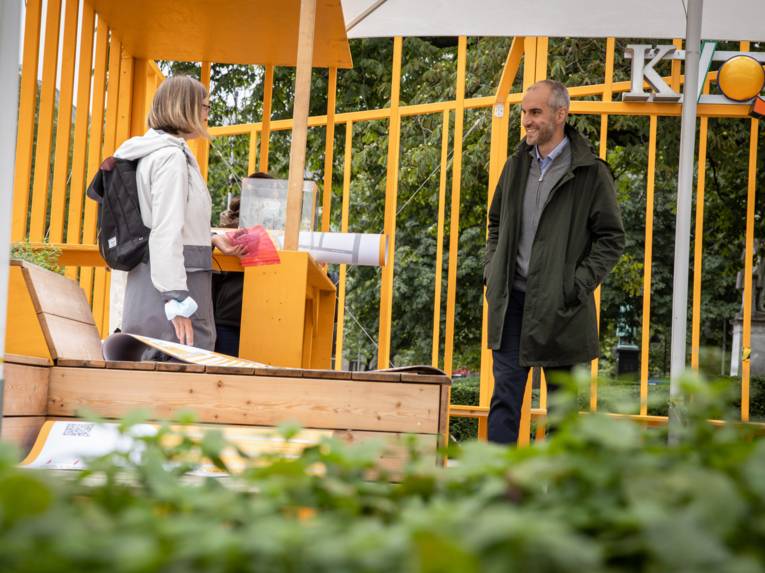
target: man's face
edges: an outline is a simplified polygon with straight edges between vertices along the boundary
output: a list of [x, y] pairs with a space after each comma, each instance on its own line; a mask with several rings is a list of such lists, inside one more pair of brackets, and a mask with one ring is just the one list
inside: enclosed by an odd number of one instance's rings
[[555, 110], [549, 105], [550, 95], [550, 89], [544, 85], [527, 91], [524, 96], [521, 107], [522, 119], [522, 124], [526, 131], [526, 140], [529, 145], [542, 146], [553, 138], [556, 132], [562, 132], [566, 117], [566, 112], [563, 108]]

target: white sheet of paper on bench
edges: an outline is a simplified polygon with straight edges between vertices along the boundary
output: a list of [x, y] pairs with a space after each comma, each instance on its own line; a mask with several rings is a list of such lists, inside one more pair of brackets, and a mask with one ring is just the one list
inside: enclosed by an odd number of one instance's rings
[[144, 351], [150, 347], [156, 349], [181, 361], [189, 363], [210, 366], [262, 368], [270, 367], [263, 363], [230, 356], [182, 344], [129, 333], [115, 333], [106, 338], [102, 344], [103, 355], [105, 360], [125, 361], [140, 361]]
[[[25, 468], [40, 468], [60, 470], [82, 470], [87, 468], [88, 460], [114, 452], [129, 452], [139, 454], [141, 445], [136, 445], [136, 437], [156, 435], [158, 424], [135, 424], [126, 435], [119, 432], [117, 423], [100, 423], [77, 420], [65, 421], [49, 421], [45, 422], [31, 451], [20, 465]], [[303, 429], [287, 441], [278, 434], [274, 428], [263, 427], [190, 425], [181, 427], [173, 426], [173, 430], [200, 441], [205, 432], [212, 429], [221, 431], [228, 442], [236, 447], [229, 446], [223, 450], [221, 458], [232, 473], [238, 473], [245, 467], [245, 462], [237, 452], [237, 448], [253, 458], [265, 454], [276, 454], [289, 458], [298, 457], [304, 448], [318, 444], [323, 437], [332, 437], [332, 430]], [[207, 476], [218, 476], [227, 475], [207, 460], [202, 460], [197, 469], [190, 475]]]

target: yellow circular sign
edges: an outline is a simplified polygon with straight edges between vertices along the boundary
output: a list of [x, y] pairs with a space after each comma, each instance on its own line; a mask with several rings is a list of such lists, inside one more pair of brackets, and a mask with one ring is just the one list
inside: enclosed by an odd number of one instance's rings
[[734, 56], [723, 63], [718, 72], [717, 81], [721, 90], [726, 97], [735, 101], [746, 101], [758, 95], [765, 84], [765, 71], [760, 63], [753, 57], [744, 54]]

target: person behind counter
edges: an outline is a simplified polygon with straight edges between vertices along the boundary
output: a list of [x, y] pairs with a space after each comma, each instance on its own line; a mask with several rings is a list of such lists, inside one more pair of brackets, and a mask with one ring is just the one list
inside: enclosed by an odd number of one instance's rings
[[[212, 291], [215, 327], [217, 332], [215, 351], [232, 356], [239, 356], [243, 287], [244, 276], [243, 272], [234, 272], [222, 271], [213, 273], [212, 282]], [[221, 212], [219, 226], [223, 228], [239, 228], [240, 196], [231, 198], [228, 208]], [[262, 172], [255, 172], [247, 178], [271, 179], [274, 177]]]

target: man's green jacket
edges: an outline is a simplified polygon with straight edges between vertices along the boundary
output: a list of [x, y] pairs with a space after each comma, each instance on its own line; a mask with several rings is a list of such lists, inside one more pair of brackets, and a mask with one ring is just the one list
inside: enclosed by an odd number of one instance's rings
[[[617, 203], [613, 178], [607, 164], [597, 157], [586, 140], [568, 124], [565, 131], [571, 145], [571, 166], [552, 190], [542, 212], [532, 248], [528, 271], [519, 360], [525, 366], [567, 366], [588, 361], [598, 356], [599, 346], [594, 291], [619, 259], [624, 247], [624, 231]], [[506, 163], [497, 186], [490, 209], [484, 276], [488, 309], [488, 346], [496, 350], [500, 348], [505, 314], [515, 271], [522, 216], [523, 196], [532, 159], [530, 146], [524, 140]]]

